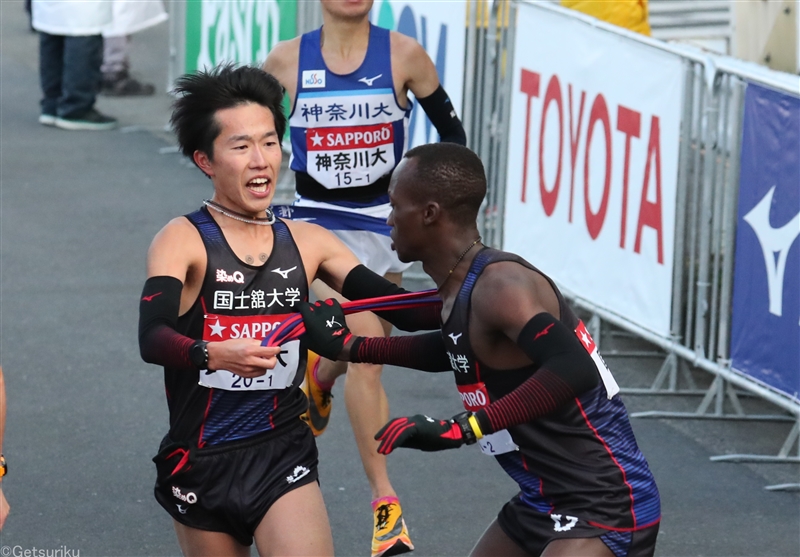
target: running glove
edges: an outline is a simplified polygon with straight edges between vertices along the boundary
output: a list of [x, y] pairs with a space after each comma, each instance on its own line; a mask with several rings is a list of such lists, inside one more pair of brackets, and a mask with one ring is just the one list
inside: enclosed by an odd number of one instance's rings
[[480, 435], [476, 433], [469, 420], [471, 414], [465, 412], [449, 420], [438, 420], [422, 415], [398, 418], [390, 421], [375, 435], [375, 439], [379, 441], [378, 453], [386, 455], [390, 454], [395, 448], [402, 447], [412, 448], [424, 451], [436, 451], [457, 448], [465, 444], [475, 443]]
[[308, 349], [326, 358], [333, 360], [338, 360], [346, 343], [352, 336], [346, 324], [344, 312], [339, 302], [333, 298], [328, 300], [302, 304], [300, 310], [306, 331], [306, 340]]

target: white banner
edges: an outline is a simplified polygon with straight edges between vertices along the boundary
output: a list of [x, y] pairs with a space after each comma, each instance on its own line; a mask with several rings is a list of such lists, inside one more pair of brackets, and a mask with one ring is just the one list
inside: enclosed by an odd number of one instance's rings
[[[439, 78], [460, 118], [463, 118], [464, 56], [466, 45], [466, 0], [417, 2], [405, 0], [383, 0], [375, 3], [371, 13], [371, 21], [376, 25], [396, 31], [416, 39], [424, 48], [436, 67]], [[409, 148], [419, 145], [438, 141], [438, 133], [416, 102], [409, 126]]]
[[504, 249], [520, 254], [569, 291], [660, 335], [669, 336], [670, 323], [679, 137], [683, 84], [683, 67], [680, 58], [559, 13], [529, 5], [519, 5], [515, 48], [504, 240]]

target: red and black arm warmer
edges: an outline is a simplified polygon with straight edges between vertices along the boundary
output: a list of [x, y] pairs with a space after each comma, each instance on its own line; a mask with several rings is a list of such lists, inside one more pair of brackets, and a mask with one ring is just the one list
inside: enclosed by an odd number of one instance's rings
[[197, 341], [178, 333], [175, 329], [177, 323], [183, 284], [178, 278], [167, 276], [156, 276], [146, 280], [140, 301], [139, 322], [139, 344], [141, 357], [145, 362], [179, 370], [196, 370], [189, 357], [189, 349]]
[[437, 331], [418, 335], [400, 336], [386, 338], [380, 337], [357, 337], [350, 350], [350, 361], [356, 363], [377, 363], [395, 365], [430, 372], [443, 372], [452, 370], [441, 333]]
[[[344, 281], [341, 294], [350, 300], [358, 300], [393, 295], [404, 294], [409, 292], [370, 270], [363, 265], [358, 265], [349, 272]], [[399, 310], [375, 311], [376, 314], [401, 330], [411, 332], [425, 330], [436, 330], [441, 328], [440, 316], [441, 312], [441, 304], [433, 304], [421, 307]]]
[[537, 371], [517, 388], [474, 414], [484, 434], [488, 434], [530, 421], [551, 412], [566, 402], [594, 388], [599, 383], [599, 374], [593, 360], [572, 331], [549, 313], [540, 313], [533, 317], [522, 330], [517, 341], [518, 346], [531, 358]]
[[466, 133], [445, 90], [440, 84], [436, 91], [424, 98], [417, 98], [417, 100], [436, 129], [439, 134], [441, 142], [449, 142], [458, 144], [464, 146], [466, 145]]

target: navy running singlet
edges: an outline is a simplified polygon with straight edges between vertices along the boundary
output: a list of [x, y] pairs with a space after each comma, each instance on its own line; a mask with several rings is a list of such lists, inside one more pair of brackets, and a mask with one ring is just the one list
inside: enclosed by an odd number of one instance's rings
[[[219, 227], [205, 207], [186, 216], [199, 231], [207, 252], [207, 267], [199, 297], [189, 311], [178, 319], [177, 331], [191, 338], [218, 341], [236, 338], [262, 338], [290, 314], [298, 311], [300, 303], [308, 300], [308, 281], [299, 251], [286, 224], [278, 218], [273, 226], [274, 240], [272, 252], [263, 266], [245, 264], [233, 252]], [[187, 442], [202, 447], [243, 439], [278, 428], [295, 419], [307, 409], [307, 401], [299, 386], [302, 381], [307, 359], [307, 353], [298, 340], [283, 344], [277, 367], [258, 378], [243, 378], [226, 370], [190, 372], [165, 368], [165, 383], [170, 414], [170, 438], [177, 442]]]
[[[543, 417], [487, 436], [480, 440], [482, 451], [495, 457], [507, 474], [519, 484], [521, 501], [542, 513], [557, 513], [582, 519], [594, 526], [610, 530], [637, 531], [660, 521], [660, 500], [656, 485], [647, 463], [636, 443], [625, 407], [617, 394], [618, 388], [606, 368], [597, 386]], [[476, 358], [469, 341], [469, 317], [471, 296], [476, 282], [487, 265], [500, 261], [514, 261], [545, 276], [557, 295], [561, 322], [574, 331], [599, 368], [605, 367], [590, 336], [552, 281], [518, 256], [485, 247], [474, 259], [447, 321], [443, 326], [442, 333], [464, 406], [469, 410], [476, 411], [516, 389], [538, 369], [534, 366], [505, 370], [492, 369]]]
[[301, 196], [318, 201], [364, 200], [386, 194], [390, 174], [400, 161], [407, 148], [407, 133], [411, 104], [405, 109], [397, 101], [392, 74], [390, 42], [390, 31], [370, 24], [369, 41], [366, 56], [360, 67], [347, 75], [335, 74], [327, 68], [321, 52], [320, 28], [301, 37], [296, 99], [289, 119], [292, 153], [290, 168], [296, 172], [297, 191]]

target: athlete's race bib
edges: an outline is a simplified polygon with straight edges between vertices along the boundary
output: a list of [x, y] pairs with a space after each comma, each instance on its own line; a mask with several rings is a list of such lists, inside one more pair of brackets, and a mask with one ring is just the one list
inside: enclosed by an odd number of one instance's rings
[[478, 441], [481, 450], [485, 455], [494, 456], [518, 450], [518, 447], [511, 437], [510, 433], [506, 430], [502, 430], [485, 436]]
[[199, 384], [206, 387], [234, 391], [244, 391], [284, 389], [292, 385], [298, 367], [300, 340], [295, 340], [281, 346], [281, 352], [278, 358], [278, 364], [275, 368], [267, 370], [265, 375], [253, 378], [245, 378], [226, 370], [218, 370], [210, 372], [206, 370], [201, 370]]
[[[300, 357], [300, 340], [295, 340], [281, 345], [281, 351], [277, 357], [278, 363], [275, 368], [267, 370], [265, 375], [252, 378], [245, 378], [226, 370], [201, 370], [199, 376], [199, 384], [205, 387], [234, 391], [277, 390], [291, 386], [298, 369]], [[281, 323], [289, 315], [229, 316], [225, 315], [207, 314], [204, 321], [203, 341], [219, 341], [238, 338], [254, 338], [260, 340]]]
[[596, 366], [607, 392], [607, 397], [609, 400], [620, 391], [620, 389], [613, 376], [600, 355], [592, 338], [582, 321], [581, 320], [575, 330], [575, 333], [581, 343], [590, 355]]
[[298, 95], [294, 117], [297, 121], [294, 125], [307, 128], [305, 137], [307, 154], [306, 172], [327, 189], [349, 188], [369, 185], [393, 170], [396, 165], [394, 150], [394, 130], [392, 122], [402, 118], [402, 112], [396, 105], [393, 89], [378, 89], [367, 93], [362, 91], [304, 92]]

